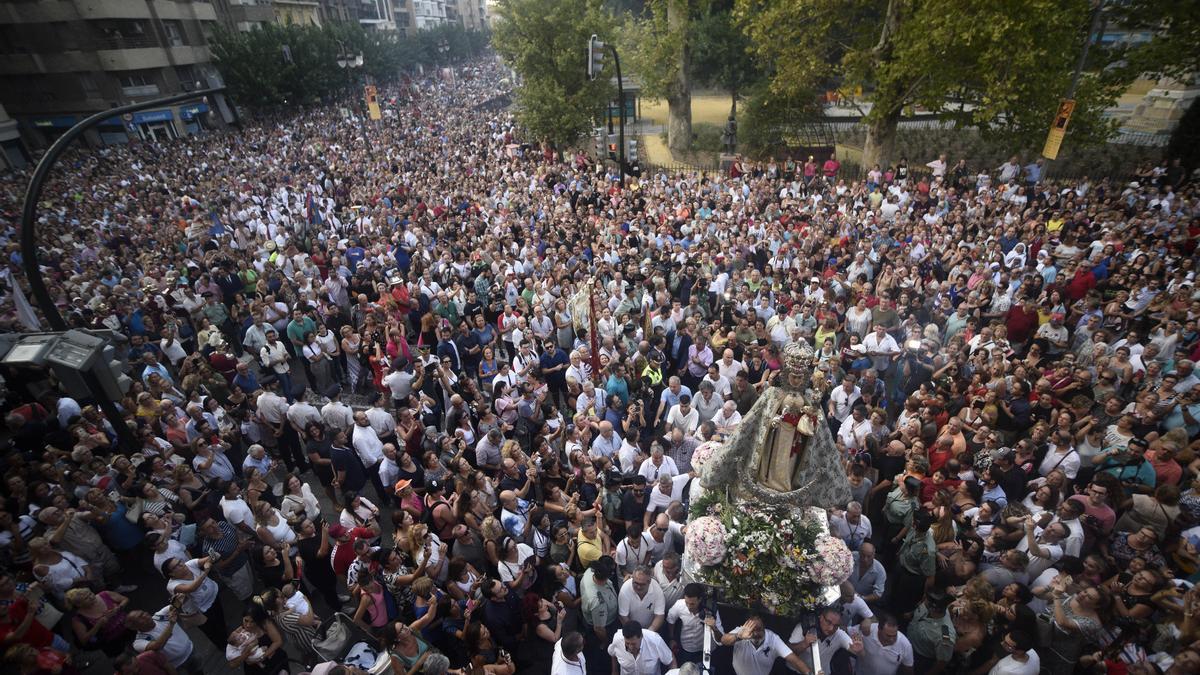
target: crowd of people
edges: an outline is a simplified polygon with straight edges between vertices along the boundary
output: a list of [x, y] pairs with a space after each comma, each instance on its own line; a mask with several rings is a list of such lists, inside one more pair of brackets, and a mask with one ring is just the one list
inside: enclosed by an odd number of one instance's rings
[[[1053, 674], [1200, 673], [1200, 483], [1200, 395], [1195, 186], [1176, 162], [1123, 179], [1046, 179], [1040, 160], [985, 168], [939, 159], [843, 178], [831, 162], [739, 161], [728, 174], [650, 172], [622, 180], [612, 168], [524, 143], [510, 112], [479, 105], [502, 93], [498, 66], [478, 62], [452, 82], [429, 80], [386, 89], [383, 121], [354, 120], [337, 104], [177, 141], [74, 151], [49, 178], [38, 213], [39, 263], [69, 325], [119, 332], [133, 385], [117, 404], [137, 445], [130, 447], [100, 411], [42, 376], [8, 372], [0, 515], [0, 643], [7, 673], [72, 673], [94, 662], [122, 674], [200, 672], [204, 659], [257, 674], [382, 672], [367, 662], [322, 656], [323, 626], [339, 611], [384, 651], [392, 673], [697, 673], [709, 641], [716, 672]], [[730, 434], [777, 374], [784, 345], [807, 340], [819, 359], [813, 384], [843, 460], [855, 501], [829, 509], [829, 528], [854, 551], [855, 568], [836, 602], [808, 617], [772, 617], [714, 605], [714, 591], [684, 575], [691, 453]], [[0, 180], [0, 219], [15, 284], [23, 279], [15, 230], [26, 173]], [[7, 326], [22, 322], [9, 286]]]

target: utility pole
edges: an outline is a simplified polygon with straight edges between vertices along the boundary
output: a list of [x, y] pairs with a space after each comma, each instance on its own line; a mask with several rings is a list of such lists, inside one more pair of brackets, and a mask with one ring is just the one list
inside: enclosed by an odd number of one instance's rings
[[[589, 39], [588, 48], [588, 73], [589, 79], [594, 80], [602, 72], [604, 53], [606, 49], [611, 53], [616, 72], [618, 91], [618, 155], [617, 159], [621, 186], [624, 187], [624, 180], [627, 170], [625, 139], [625, 114], [626, 102], [619, 56], [615, 46], [600, 41], [597, 35], [593, 34]], [[612, 129], [611, 115], [608, 122], [610, 134]]]
[[1083, 44], [1064, 99], [1060, 103], [1059, 108], [1048, 134], [1042, 154], [1045, 161], [1041, 177], [1043, 181], [1047, 178], [1051, 162], [1056, 159], [1068, 125], [1075, 106], [1075, 97], [1078, 85], [1082, 75], [1093, 40], [1098, 39], [1103, 23], [1103, 10], [1107, 0], [1093, 0], [1087, 35]]

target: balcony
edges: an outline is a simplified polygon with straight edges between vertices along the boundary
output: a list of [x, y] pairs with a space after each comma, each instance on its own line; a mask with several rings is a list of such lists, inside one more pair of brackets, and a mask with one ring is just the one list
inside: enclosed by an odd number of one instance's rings
[[93, 49], [97, 51], [108, 50], [124, 50], [133, 49], [156, 48], [160, 46], [157, 39], [151, 35], [131, 36], [133, 37], [116, 36], [96, 39]]
[[133, 98], [154, 96], [159, 94], [160, 90], [157, 84], [150, 84], [148, 85], [122, 87], [122, 91], [123, 95]]

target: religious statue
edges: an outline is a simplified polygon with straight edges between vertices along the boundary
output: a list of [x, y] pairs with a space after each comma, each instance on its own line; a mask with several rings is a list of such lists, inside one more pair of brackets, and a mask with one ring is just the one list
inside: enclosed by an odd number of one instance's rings
[[764, 391], [725, 444], [716, 450], [701, 470], [700, 483], [704, 490], [727, 488], [737, 497], [799, 507], [842, 508], [851, 500], [850, 488], [841, 457], [819, 405], [821, 393], [814, 388], [815, 355], [807, 343], [798, 340], [784, 348], [783, 366], [773, 385]]
[[805, 445], [814, 433], [816, 412], [800, 395], [790, 394], [782, 401], [780, 413], [771, 418], [771, 429], [767, 436], [768, 442], [760, 456], [757, 478], [760, 483], [779, 492], [786, 492], [793, 489], [792, 478], [796, 468], [803, 464]]

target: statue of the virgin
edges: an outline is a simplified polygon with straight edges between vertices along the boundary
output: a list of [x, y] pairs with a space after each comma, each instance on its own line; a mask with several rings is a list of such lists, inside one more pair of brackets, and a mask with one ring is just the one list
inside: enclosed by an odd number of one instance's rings
[[727, 442], [705, 463], [701, 475], [701, 486], [707, 490], [729, 486], [732, 492], [746, 499], [757, 499], [799, 507], [843, 508], [850, 500], [850, 488], [841, 456], [834, 442], [820, 407], [821, 392], [813, 386], [814, 353], [804, 341], [796, 341], [784, 348], [782, 371], [749, 411]]

